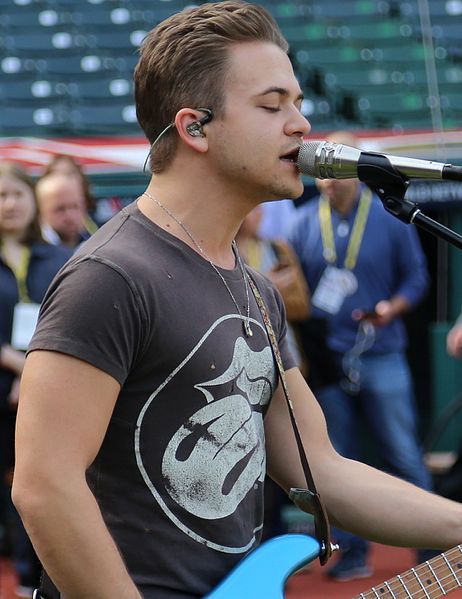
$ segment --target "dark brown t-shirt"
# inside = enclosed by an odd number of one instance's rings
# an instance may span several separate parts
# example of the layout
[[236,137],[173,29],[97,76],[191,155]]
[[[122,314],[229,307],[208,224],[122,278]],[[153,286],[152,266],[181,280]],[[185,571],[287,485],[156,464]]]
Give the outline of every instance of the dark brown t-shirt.
[[[243,321],[222,281],[207,261],[181,241],[153,224],[133,204],[117,215],[86,242],[52,284],[43,303],[38,327],[29,348],[53,350],[77,357],[110,374],[122,387],[102,446],[87,476],[105,519],[133,578],[146,599],[198,598],[209,592],[244,555],[258,543],[262,527],[265,462],[263,419],[278,379],[269,343],[256,302],[250,292],[253,337],[244,336]],[[256,273],[252,274],[268,307],[286,369],[295,365],[285,339],[286,326],[282,300],[269,281]],[[241,271],[220,270],[245,315],[246,297]],[[98,401],[98,392],[95,388],[93,401]]]

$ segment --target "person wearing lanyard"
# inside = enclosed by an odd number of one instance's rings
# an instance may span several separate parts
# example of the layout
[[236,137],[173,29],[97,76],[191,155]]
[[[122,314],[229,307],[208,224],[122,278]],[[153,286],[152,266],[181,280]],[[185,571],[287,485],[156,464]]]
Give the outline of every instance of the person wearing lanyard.
[[[8,498],[14,459],[14,431],[19,390],[19,383],[24,363],[24,351],[33,332],[38,313],[38,308],[47,288],[55,274],[71,255],[70,250],[45,244],[40,233],[33,182],[19,166],[11,163],[0,163],[0,494],[0,523],[5,527],[4,520],[8,511]],[[20,541],[13,545],[13,554],[17,567],[20,582],[19,593],[27,592],[27,588],[34,586],[39,572],[22,528],[16,532],[15,539]]]
[[[298,256],[312,296],[312,318],[302,332],[312,378],[309,382],[324,411],[330,436],[337,450],[348,458],[359,459],[361,455],[357,434],[358,416],[361,411],[373,437],[384,466],[390,472],[425,489],[431,489],[431,479],[423,462],[417,431],[417,421],[411,377],[405,355],[407,339],[401,316],[422,300],[428,286],[428,275],[424,256],[415,230],[387,213],[378,199],[356,179],[315,181],[321,196],[302,207],[288,238]],[[368,546],[364,539],[336,530],[341,551],[339,561],[327,572],[331,578],[342,581],[367,576],[371,573],[367,560]],[[319,337],[312,352],[311,330],[323,331],[327,360],[322,364],[316,361],[320,348]],[[330,136],[329,140],[357,147],[357,141],[349,132],[337,132]],[[418,557],[419,561],[428,556],[423,551]]]

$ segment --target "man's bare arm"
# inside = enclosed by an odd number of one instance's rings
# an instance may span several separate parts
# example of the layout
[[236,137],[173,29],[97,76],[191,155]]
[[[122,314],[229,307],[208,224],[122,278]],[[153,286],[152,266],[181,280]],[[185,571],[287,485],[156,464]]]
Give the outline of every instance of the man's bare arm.
[[[447,549],[462,542],[462,505],[432,494],[364,464],[343,458],[334,451],[328,439],[324,415],[297,368],[287,372],[289,388],[299,427],[316,484],[328,511],[332,523],[361,536],[383,543],[402,546]],[[268,473],[285,489],[306,486],[281,387],[276,393],[265,420],[268,458]]]
[[80,360],[54,352],[36,351],[28,356],[23,374],[18,412],[16,440],[16,462],[13,486],[13,498],[39,557],[65,599],[111,599],[118,597],[142,599],[128,573],[117,548],[105,525],[97,503],[86,482],[85,472],[94,459],[102,443],[120,388],[118,383],[111,376]]

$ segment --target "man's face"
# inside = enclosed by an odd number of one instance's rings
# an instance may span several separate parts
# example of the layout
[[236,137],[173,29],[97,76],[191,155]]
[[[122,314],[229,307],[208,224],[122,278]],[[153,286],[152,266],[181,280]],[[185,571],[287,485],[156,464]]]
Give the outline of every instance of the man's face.
[[[332,208],[346,214],[351,210],[360,191],[360,186],[358,178],[350,178],[348,179],[316,179],[316,185],[318,189],[329,201]],[[353,134],[347,131],[339,131],[327,137],[327,141],[339,144],[343,144],[353,147],[357,147],[358,141]]]
[[320,192],[322,194],[327,198],[334,209],[341,211],[352,206],[352,202],[357,196],[359,192],[359,180],[354,178],[352,179],[316,179],[316,185]]
[[52,227],[59,235],[65,243],[74,243],[83,227],[84,211],[84,199],[79,185],[70,180],[67,185],[60,185],[49,189],[45,195],[41,198],[40,209],[42,221]]
[[302,97],[300,88],[287,55],[276,45],[264,42],[233,44],[229,52],[229,69],[225,87],[225,116],[216,120],[215,127],[211,127],[210,146],[213,150],[211,162],[230,187],[239,193],[258,201],[285,198],[297,198],[303,193],[303,184],[295,161],[303,136],[309,133],[310,125],[300,112]]

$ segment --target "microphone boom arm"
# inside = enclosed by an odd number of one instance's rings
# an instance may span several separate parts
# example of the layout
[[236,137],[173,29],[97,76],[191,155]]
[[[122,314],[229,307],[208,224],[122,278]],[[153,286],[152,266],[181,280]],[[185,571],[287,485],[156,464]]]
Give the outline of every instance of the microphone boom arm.
[[385,209],[394,216],[407,224],[414,224],[462,249],[462,236],[434,220],[423,214],[417,204],[405,199],[405,193],[409,184],[409,180],[406,176],[394,169],[391,163],[386,156],[374,153],[362,152],[357,165],[358,178],[369,186],[380,198]]

